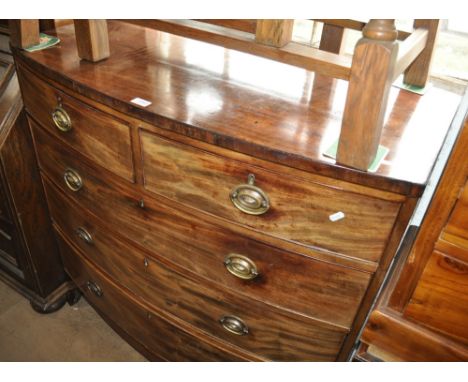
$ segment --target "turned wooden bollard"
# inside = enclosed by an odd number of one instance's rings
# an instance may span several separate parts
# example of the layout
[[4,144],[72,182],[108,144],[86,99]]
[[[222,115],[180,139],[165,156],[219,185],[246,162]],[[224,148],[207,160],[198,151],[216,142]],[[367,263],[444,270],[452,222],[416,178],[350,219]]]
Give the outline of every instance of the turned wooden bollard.
[[398,50],[398,45],[396,41],[398,33],[393,20],[372,19],[363,30],[363,36],[356,45],[353,58],[348,91],[343,118],[337,153],[337,163],[350,167],[365,171],[369,168],[376,155],[381,135],[386,107]]

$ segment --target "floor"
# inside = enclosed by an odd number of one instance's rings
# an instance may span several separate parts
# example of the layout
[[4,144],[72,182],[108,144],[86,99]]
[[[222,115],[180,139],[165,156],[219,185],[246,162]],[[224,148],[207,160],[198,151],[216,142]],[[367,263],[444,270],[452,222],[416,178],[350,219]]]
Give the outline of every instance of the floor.
[[137,352],[114,332],[82,298],[77,304],[71,307],[67,304],[57,312],[46,315],[36,313],[30,306],[28,301],[9,287],[0,281],[0,361],[145,361],[144,357]]

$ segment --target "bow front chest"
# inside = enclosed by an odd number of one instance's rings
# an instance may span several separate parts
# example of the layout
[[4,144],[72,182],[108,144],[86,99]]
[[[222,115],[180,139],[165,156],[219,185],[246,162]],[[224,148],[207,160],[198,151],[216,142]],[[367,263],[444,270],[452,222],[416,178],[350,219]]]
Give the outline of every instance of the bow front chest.
[[[382,142],[390,152],[375,174],[338,166],[322,153],[337,139],[347,83],[279,63],[157,31],[110,21],[111,58],[93,65],[78,59],[72,26],[58,28],[60,46],[33,53],[15,52],[19,78],[52,219],[66,271],[99,313],[134,346],[150,359],[177,361],[273,360],[278,361],[327,361],[348,359],[360,328],[395,252],[416,204],[457,105],[458,98],[435,88],[423,97],[396,89],[392,90],[390,110]],[[427,114],[443,98],[446,106],[434,119]],[[414,142],[425,136],[427,145],[419,152]]]

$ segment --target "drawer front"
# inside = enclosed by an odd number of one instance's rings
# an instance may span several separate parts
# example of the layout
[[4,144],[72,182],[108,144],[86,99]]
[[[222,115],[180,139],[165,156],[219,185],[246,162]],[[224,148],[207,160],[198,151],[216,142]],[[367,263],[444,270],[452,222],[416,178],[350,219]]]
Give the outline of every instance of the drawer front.
[[[134,177],[130,130],[130,126],[112,116],[99,111],[67,95],[44,82],[26,70],[20,70],[20,77],[25,104],[29,114],[51,133],[65,143],[70,145],[75,149],[93,161],[120,176],[130,181],[134,182]],[[59,104],[68,115],[71,125],[71,130],[63,131],[56,127],[52,114]]]
[[[382,253],[401,204],[381,200],[309,182],[226,158],[171,141],[149,132],[141,131],[145,186],[148,190],[217,216],[232,220],[273,236],[309,246],[321,247],[336,252],[372,261],[378,261]],[[338,212],[344,212],[344,218],[333,222],[329,217]],[[268,210],[260,215],[249,214],[262,212],[268,206]],[[255,180],[251,177],[248,185],[249,174],[254,174]]]
[[[168,322],[129,294],[122,290],[97,270],[88,262],[81,258],[77,253],[62,237],[58,235],[60,249],[67,272],[93,306],[102,312],[132,337],[148,349],[151,353],[170,361],[240,361],[249,359],[248,355],[234,354],[214,346],[201,338],[196,338]],[[88,288],[88,282],[92,283]]]
[[443,333],[448,336],[468,344],[468,328],[467,324],[468,318],[468,263],[462,261],[434,250],[424,270],[424,271],[411,299],[405,311],[405,316],[422,324]]
[[[149,198],[145,198],[143,209],[138,206],[142,196],[126,187],[105,182],[94,170],[77,157],[68,155],[63,147],[56,147],[51,140],[43,140],[43,132],[36,139],[41,166],[62,191],[76,202],[80,209],[86,209],[104,221],[107,227],[138,244],[192,272],[251,297],[345,327],[350,327],[370,278],[368,273],[355,270],[281,250],[207,223],[198,218],[164,206]],[[45,184],[53,218],[69,232],[73,232],[82,224],[92,229],[74,208],[62,208],[69,204],[46,180]],[[254,263],[259,275],[251,280],[240,279],[230,273],[224,263],[228,254],[241,254]],[[73,192],[64,185],[63,174],[67,166],[76,169],[84,183],[79,191]]]
[[[125,244],[99,234],[101,238],[100,247],[108,246],[105,253],[94,254],[87,252],[90,257],[109,272],[109,276],[158,309],[167,312],[217,338],[235,345],[247,351],[268,359],[283,361],[330,361],[335,359],[345,336],[342,329],[337,328],[294,315],[239,296],[210,284],[205,284],[174,271],[166,265],[152,258],[147,258]],[[224,316],[236,321],[236,329],[242,332],[231,333],[220,323]]]

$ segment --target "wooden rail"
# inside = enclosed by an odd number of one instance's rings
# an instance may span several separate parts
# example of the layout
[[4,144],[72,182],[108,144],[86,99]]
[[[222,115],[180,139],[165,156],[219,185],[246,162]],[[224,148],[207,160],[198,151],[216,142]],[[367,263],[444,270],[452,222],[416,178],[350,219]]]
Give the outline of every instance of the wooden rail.
[[401,43],[399,47],[398,56],[393,75],[393,81],[406,70],[410,65],[420,54],[426,46],[427,41],[429,33],[427,29],[422,28],[418,28],[405,40]]
[[[390,86],[397,77],[404,72],[404,82],[422,87],[426,84],[438,27],[438,20],[415,20],[413,33],[396,30],[394,20],[371,20],[367,23],[353,20],[316,19],[325,24],[319,49],[314,48],[291,41],[293,20],[206,20],[121,20],[126,22],[252,54],[296,66],[328,76],[349,81],[348,94],[344,112],[337,154],[337,163],[364,171],[368,169],[376,155],[380,139]],[[106,20],[78,20],[75,24],[78,51],[81,58],[94,62],[105,59],[109,54]],[[38,40],[38,20],[11,20],[12,44],[23,48]],[[352,60],[348,57],[340,54],[345,29],[362,30],[363,36],[356,45]]]
[[150,28],[222,46],[227,48],[241,51],[292,65],[333,77],[348,80],[351,66],[351,60],[346,57],[331,53],[318,50],[314,48],[300,44],[292,42],[281,48],[278,48],[267,45],[257,43],[255,35],[242,31],[224,28],[220,26],[192,20],[120,20],[125,22]]
[[196,19],[194,20],[206,23],[220,26],[224,27],[238,30],[254,34],[256,32],[257,20],[251,19]]

